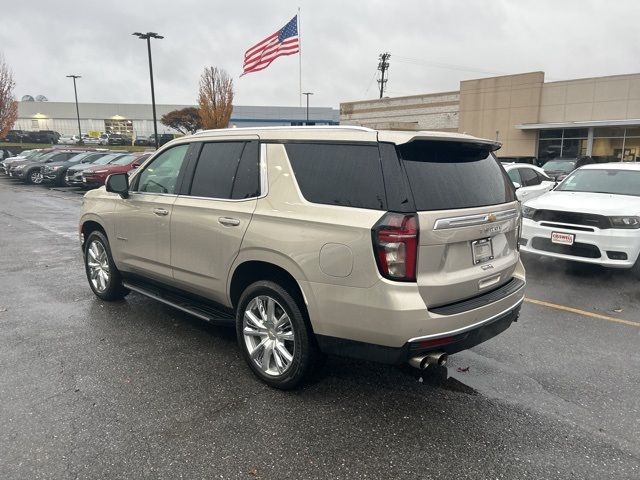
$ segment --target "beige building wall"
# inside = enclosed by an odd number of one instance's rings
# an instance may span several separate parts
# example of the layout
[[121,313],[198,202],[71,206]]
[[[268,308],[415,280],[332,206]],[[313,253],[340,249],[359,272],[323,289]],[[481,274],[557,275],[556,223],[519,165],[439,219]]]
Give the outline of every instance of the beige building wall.
[[436,94],[430,94],[341,103],[340,108],[340,124],[345,125],[356,125],[379,129],[433,130],[458,132],[459,92],[446,92]]
[[497,139],[504,144],[498,152],[498,156],[536,156],[537,132],[518,130],[515,126],[524,123],[536,123],[539,117],[541,96],[544,80],[544,72],[533,72],[522,74],[496,77],[460,82],[460,105],[459,132],[486,138]]
[[539,123],[610,120],[617,120],[640,119],[640,74],[632,74],[553,82],[544,84],[542,92]]

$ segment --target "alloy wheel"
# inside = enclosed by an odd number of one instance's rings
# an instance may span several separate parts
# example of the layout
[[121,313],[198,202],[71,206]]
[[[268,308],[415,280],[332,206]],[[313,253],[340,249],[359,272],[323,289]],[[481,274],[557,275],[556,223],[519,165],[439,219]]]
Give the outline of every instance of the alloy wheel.
[[286,311],[273,297],[262,295],[254,298],[248,303],[243,316],[243,337],[251,361],[264,373],[270,376],[279,376],[285,373],[291,366],[293,362],[296,341],[292,323]]
[[110,270],[108,258],[106,250],[103,244],[97,240],[93,240],[87,250],[87,265],[89,269],[90,280],[95,290],[100,293],[104,292],[108,288],[110,277]]
[[35,171],[30,174],[30,179],[32,183],[37,184],[41,184],[43,181],[43,177],[42,173],[38,171]]

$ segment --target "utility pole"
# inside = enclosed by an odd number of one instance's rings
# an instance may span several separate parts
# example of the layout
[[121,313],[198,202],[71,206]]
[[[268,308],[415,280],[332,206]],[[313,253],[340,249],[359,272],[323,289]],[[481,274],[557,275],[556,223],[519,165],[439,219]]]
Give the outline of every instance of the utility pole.
[[382,99],[387,80],[389,80],[384,76],[389,67],[388,61],[390,57],[390,53],[386,52],[379,55],[379,60],[378,69],[381,73],[381,77],[378,81],[379,85],[380,85],[379,90],[379,98]]
[[164,37],[154,32],[148,32],[144,33],[136,32],[131,35],[137,36],[140,39],[147,41],[148,53],[148,57],[150,77],[151,91],[152,101],[153,121],[155,145],[155,148],[158,149],[159,145],[157,129],[156,108],[153,76],[152,62],[150,38],[159,39],[163,39]]
[[309,121],[309,96],[314,94],[312,93],[314,92],[303,92],[303,96],[304,94],[306,97],[306,124],[304,125],[308,125]]
[[77,75],[67,75],[67,78],[71,78],[73,79],[74,89],[75,99],[77,118],[79,137],[79,142],[77,142],[81,145],[84,143],[82,139],[80,120],[79,113],[78,101],[76,83],[76,79],[81,78],[81,76]]

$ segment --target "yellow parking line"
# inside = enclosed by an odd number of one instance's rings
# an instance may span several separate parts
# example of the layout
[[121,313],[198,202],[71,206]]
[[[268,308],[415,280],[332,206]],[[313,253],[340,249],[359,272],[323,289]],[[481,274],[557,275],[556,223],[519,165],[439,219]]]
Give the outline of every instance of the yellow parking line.
[[525,302],[547,307],[580,315],[612,322],[624,324],[629,326],[640,327],[640,322],[636,322],[617,318],[599,314],[578,309],[566,306],[529,298],[525,298]]

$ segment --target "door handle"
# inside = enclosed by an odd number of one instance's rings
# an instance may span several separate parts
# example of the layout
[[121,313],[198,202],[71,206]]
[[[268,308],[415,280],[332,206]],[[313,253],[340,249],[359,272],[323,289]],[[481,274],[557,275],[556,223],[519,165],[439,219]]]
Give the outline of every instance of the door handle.
[[165,209],[161,208],[155,208],[153,211],[153,213],[159,216],[164,216],[168,215],[169,211]]
[[218,222],[219,220],[219,223],[225,226],[236,226],[240,225],[240,220],[235,218],[227,217],[219,217]]

